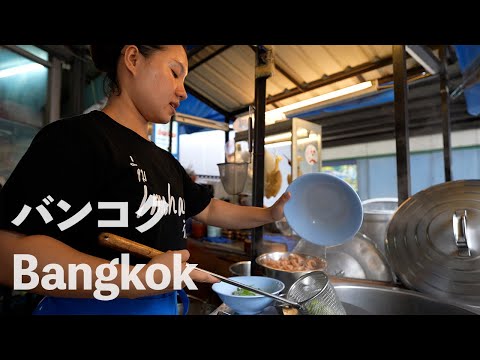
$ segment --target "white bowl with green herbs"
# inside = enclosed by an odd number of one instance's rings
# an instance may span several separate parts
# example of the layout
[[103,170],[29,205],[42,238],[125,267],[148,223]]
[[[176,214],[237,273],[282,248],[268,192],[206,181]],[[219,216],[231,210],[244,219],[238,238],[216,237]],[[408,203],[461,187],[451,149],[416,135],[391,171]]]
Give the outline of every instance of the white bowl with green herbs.
[[[272,304],[275,300],[267,296],[257,294],[249,290],[243,289],[233,285],[222,282],[212,284],[212,290],[216,292],[224,304],[231,308],[236,314],[243,315],[253,315],[261,313],[264,309]],[[281,281],[274,278],[262,276],[236,276],[228,278],[230,279],[257,289],[259,289],[272,294],[278,295],[285,289],[285,284]]]

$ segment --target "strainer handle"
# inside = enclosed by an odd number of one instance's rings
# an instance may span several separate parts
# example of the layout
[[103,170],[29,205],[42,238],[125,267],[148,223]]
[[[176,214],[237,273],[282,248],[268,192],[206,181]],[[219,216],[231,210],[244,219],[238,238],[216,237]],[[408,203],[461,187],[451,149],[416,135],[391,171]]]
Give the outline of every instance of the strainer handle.
[[[124,250],[143,257],[152,258],[155,256],[162,254],[162,252],[158,250],[123,237],[109,233],[102,233],[99,237],[99,243],[104,246],[120,251]],[[203,269],[196,267],[196,270],[206,273],[218,279],[227,283],[274,299],[290,305],[296,308],[300,308],[300,304],[290,300],[286,299],[274,294],[271,294],[262,290],[251,287]]]

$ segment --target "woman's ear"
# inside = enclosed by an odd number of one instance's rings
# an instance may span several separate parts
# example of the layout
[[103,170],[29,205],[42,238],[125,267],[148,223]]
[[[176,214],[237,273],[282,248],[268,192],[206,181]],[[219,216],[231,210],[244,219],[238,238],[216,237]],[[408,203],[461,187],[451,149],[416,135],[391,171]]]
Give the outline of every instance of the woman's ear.
[[128,70],[134,74],[136,73],[136,68],[138,60],[139,52],[138,48],[134,45],[127,45],[124,49],[123,60],[125,65]]

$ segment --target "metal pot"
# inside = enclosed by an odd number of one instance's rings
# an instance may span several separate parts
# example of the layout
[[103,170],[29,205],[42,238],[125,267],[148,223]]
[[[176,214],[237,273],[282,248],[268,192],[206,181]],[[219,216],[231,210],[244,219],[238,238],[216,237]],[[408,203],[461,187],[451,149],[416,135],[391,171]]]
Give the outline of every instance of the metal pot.
[[[327,267],[327,262],[325,259],[318,257],[304,254],[300,254],[291,252],[271,252],[260,255],[256,258],[255,262],[258,264],[265,276],[272,277],[281,281],[285,284],[285,292],[289,292],[288,291],[292,284],[302,276],[316,270],[325,270]],[[270,267],[265,263],[270,260],[277,261],[283,259],[287,259],[291,255],[298,255],[303,257],[306,261],[313,260],[317,263],[318,266],[311,270],[303,271],[295,271],[281,270]]]
[[229,266],[229,270],[232,275],[235,276],[250,276],[251,274],[251,261],[241,261],[233,264]]
[[355,282],[342,282],[338,283],[334,283],[334,288],[348,315],[451,315],[479,315],[480,309],[456,303],[448,303],[427,295],[414,291],[407,290],[395,287],[356,284]]
[[359,232],[364,234],[374,242],[376,247],[385,255],[385,242],[386,234],[389,222],[398,207],[398,198],[373,198],[362,202],[363,210],[364,211],[363,222]]
[[480,180],[456,180],[435,185],[415,194],[402,203],[390,221],[386,237],[385,248],[386,254],[393,269],[403,284],[411,289],[432,295],[442,300],[458,302],[480,307]]

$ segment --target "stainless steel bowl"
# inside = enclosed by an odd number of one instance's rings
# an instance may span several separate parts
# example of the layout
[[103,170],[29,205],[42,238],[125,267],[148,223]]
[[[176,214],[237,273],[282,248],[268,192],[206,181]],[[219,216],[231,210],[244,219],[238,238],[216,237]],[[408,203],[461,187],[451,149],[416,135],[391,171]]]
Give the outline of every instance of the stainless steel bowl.
[[[327,267],[327,262],[325,259],[318,257],[299,253],[287,252],[269,252],[271,253],[266,253],[259,256],[255,259],[256,264],[258,264],[265,276],[275,278],[282,281],[285,285],[285,292],[288,292],[288,290],[293,283],[302,276],[313,271],[320,270],[324,271]],[[298,255],[302,256],[306,260],[313,260],[319,265],[313,269],[305,271],[292,271],[276,269],[271,267],[265,264],[270,260],[277,261],[283,259],[287,259],[292,255]]]
[[229,270],[232,275],[237,276],[250,276],[251,274],[251,261],[241,261],[233,264],[229,266]]

